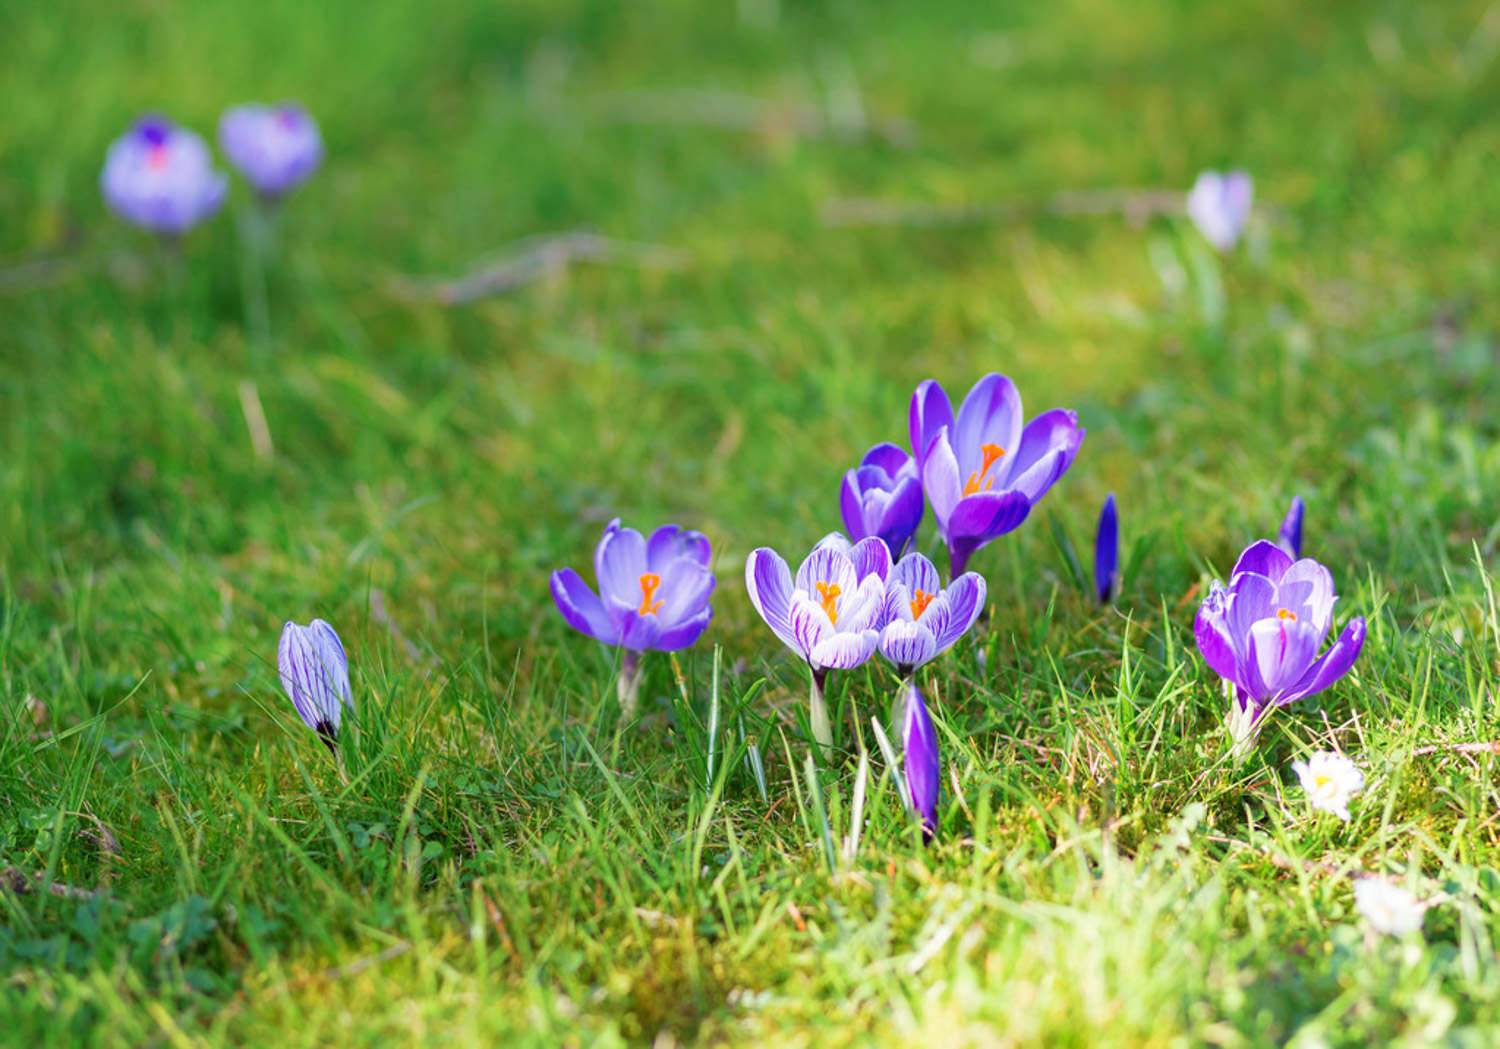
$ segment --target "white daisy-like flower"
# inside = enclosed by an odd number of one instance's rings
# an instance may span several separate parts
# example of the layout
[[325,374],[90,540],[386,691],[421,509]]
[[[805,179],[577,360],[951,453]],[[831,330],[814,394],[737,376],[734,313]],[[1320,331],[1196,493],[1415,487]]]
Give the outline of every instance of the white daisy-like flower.
[[1346,756],[1333,752],[1316,752],[1305,762],[1294,762],[1292,767],[1298,776],[1302,787],[1314,809],[1333,813],[1346,822],[1351,818],[1347,805],[1353,796],[1364,788],[1364,776],[1360,769]]
[[1359,879],[1355,884],[1354,891],[1356,906],[1360,914],[1376,932],[1393,936],[1401,936],[1420,931],[1423,923],[1426,905],[1405,888],[1383,878],[1371,876]]

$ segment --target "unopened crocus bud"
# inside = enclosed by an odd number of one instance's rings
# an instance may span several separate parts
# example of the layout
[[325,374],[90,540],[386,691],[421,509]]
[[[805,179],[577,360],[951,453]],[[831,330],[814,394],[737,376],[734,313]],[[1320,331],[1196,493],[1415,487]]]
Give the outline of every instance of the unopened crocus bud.
[[322,619],[314,619],[309,625],[303,626],[289,621],[284,626],[278,650],[278,667],[282,685],[304,723],[319,734],[332,751],[337,741],[343,705],[353,708],[346,653],[334,629]]
[[1293,497],[1288,511],[1280,527],[1278,545],[1291,557],[1295,560],[1299,558],[1302,544],[1303,523],[1305,504],[1302,497]]
[[903,769],[909,798],[914,812],[922,821],[924,839],[931,840],[937,831],[936,812],[940,791],[938,746],[934,728],[921,693],[913,680],[906,683],[906,699],[903,723]]
[[1098,523],[1095,546],[1095,582],[1097,599],[1101,605],[1108,605],[1112,600],[1119,585],[1119,571],[1118,548],[1119,544],[1117,511],[1114,494],[1110,493],[1103,504]]

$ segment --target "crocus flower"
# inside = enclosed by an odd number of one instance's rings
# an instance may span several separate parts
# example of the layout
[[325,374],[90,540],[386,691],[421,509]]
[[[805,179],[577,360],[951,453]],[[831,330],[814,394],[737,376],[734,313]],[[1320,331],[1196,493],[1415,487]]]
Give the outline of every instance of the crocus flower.
[[1384,878],[1368,875],[1356,881],[1354,888],[1356,907],[1361,915],[1376,933],[1398,937],[1421,931],[1427,906],[1406,889]]
[[993,539],[1021,525],[1033,507],[1072,464],[1085,434],[1072,410],[1048,410],[1024,425],[1021,397],[1009,378],[991,373],[980,380],[967,395],[955,419],[948,395],[936,380],[926,380],[915,390],[910,409],[910,435],[925,489],[941,533],[950,550],[950,576],[961,575],[972,553]]
[[1294,560],[1271,542],[1260,540],[1245,550],[1237,562],[1227,587],[1215,581],[1195,620],[1195,638],[1206,663],[1235,689],[1229,728],[1241,757],[1255,738],[1265,713],[1327,689],[1350,669],[1365,642],[1365,621],[1358,617],[1350,621],[1334,645],[1319,658],[1318,651],[1329,633],[1336,597],[1330,572],[1313,559]]
[[240,171],[262,197],[274,200],[297,186],[318,168],[323,158],[323,145],[317,124],[300,105],[283,104],[278,106],[246,105],[230,109],[222,116],[219,128],[219,143],[233,166]]
[[940,765],[937,738],[922,695],[913,680],[906,683],[906,698],[903,722],[903,768],[910,805],[922,822],[924,840],[931,840],[937,829],[936,812],[940,791]]
[[156,115],[141,118],[129,131],[110,146],[101,175],[101,189],[108,206],[128,222],[159,234],[174,236],[182,234],[216,212],[222,204],[227,188],[227,176],[214,169],[212,157],[204,141],[196,134]]
[[819,542],[800,565],[794,581],[785,559],[765,546],[752,552],[746,562],[746,587],[755,609],[781,640],[807,662],[812,671],[811,724],[815,740],[826,750],[832,745],[832,735],[824,695],[827,673],[833,669],[850,669],[866,662],[874,652],[879,641],[886,582],[891,570],[890,552],[882,539],[870,536],[853,545],[836,532]]
[[1316,752],[1305,762],[1294,762],[1292,766],[1314,810],[1333,813],[1346,822],[1350,819],[1348,804],[1351,798],[1364,788],[1363,772],[1347,756],[1334,752]]
[[1278,545],[1282,549],[1295,560],[1299,557],[1302,543],[1303,521],[1306,503],[1298,496],[1292,499],[1287,513],[1280,527]]
[[1236,170],[1222,174],[1211,170],[1200,173],[1187,199],[1187,212],[1193,223],[1214,248],[1222,252],[1234,248],[1249,217],[1253,194],[1252,178],[1245,171]]
[[1109,493],[1101,510],[1096,533],[1094,566],[1096,593],[1100,605],[1109,605],[1119,584],[1118,537],[1118,520],[1114,493]]
[[850,538],[857,541],[873,535],[881,538],[894,556],[900,556],[919,526],[923,513],[924,503],[921,484],[914,459],[895,444],[881,443],[868,450],[859,467],[847,471],[841,490],[841,512]]
[[333,751],[336,745],[344,704],[353,709],[346,654],[334,629],[325,620],[315,619],[306,627],[290,621],[284,625],[278,648],[278,668],[282,685],[304,723],[316,732]]
[[911,553],[895,565],[886,584],[880,649],[904,677],[947,650],[965,634],[979,617],[985,603],[986,582],[978,573],[969,572],[954,580],[946,590],[942,587],[938,572],[930,560],[918,553]]
[[551,590],[557,607],[569,625],[589,637],[624,650],[618,689],[625,715],[632,714],[639,681],[639,653],[649,650],[676,651],[696,643],[712,618],[710,599],[716,580],[709,566],[711,551],[706,536],[671,525],[661,526],[647,540],[636,530],[622,527],[618,518],[609,523],[596,549],[594,566],[600,593],[596,594],[573,568],[559,569],[551,575]]

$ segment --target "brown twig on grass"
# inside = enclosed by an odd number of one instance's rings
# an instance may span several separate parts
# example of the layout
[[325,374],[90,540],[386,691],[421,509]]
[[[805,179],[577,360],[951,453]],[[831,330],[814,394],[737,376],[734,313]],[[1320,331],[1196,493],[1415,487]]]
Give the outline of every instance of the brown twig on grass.
[[46,880],[40,875],[27,875],[16,867],[7,867],[0,871],[0,888],[7,889],[17,895],[25,895],[36,889],[40,889],[60,898],[79,900],[88,900],[97,898],[102,894],[97,890],[86,889]]
[[1435,753],[1448,752],[1467,754],[1479,754],[1483,753],[1500,754],[1500,741],[1477,741],[1455,743],[1426,745],[1410,751],[1412,756],[1430,755]]
[[565,271],[576,262],[631,262],[642,266],[669,267],[680,265],[684,257],[681,253],[661,246],[621,241],[586,232],[576,231],[525,239],[517,243],[508,254],[456,279],[435,281],[405,276],[393,277],[390,282],[391,291],[399,297],[414,301],[434,301],[450,307],[509,292]]
[[1044,200],[1016,200],[971,204],[889,201],[866,198],[835,198],[824,205],[821,218],[826,226],[941,227],[1013,220],[1038,214],[1065,216],[1120,214],[1137,226],[1158,215],[1179,214],[1184,210],[1185,194],[1176,190],[1123,188],[1086,191],[1067,191]]

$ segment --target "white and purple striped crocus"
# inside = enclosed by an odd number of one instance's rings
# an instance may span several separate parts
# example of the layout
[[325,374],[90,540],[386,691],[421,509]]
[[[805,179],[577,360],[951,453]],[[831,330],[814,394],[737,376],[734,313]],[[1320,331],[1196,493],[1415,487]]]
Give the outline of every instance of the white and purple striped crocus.
[[901,559],[892,570],[886,585],[879,650],[906,677],[951,647],[972,627],[984,608],[986,589],[985,579],[976,572],[965,573],[943,589],[937,569],[924,555],[912,553]]
[[1305,511],[1305,503],[1299,495],[1292,499],[1287,513],[1280,527],[1277,545],[1294,559],[1299,558],[1302,544],[1303,522]]
[[650,650],[676,651],[693,645],[709,625],[713,613],[710,600],[716,581],[710,568],[711,550],[706,536],[671,524],[660,527],[648,538],[614,520],[609,523],[595,551],[595,572],[599,590],[597,595],[573,568],[559,569],[551,575],[551,592],[565,622],[583,634],[623,650],[618,692],[625,716],[633,715],[639,682],[639,653]]
[[949,550],[951,578],[963,574],[970,556],[983,545],[1021,525],[1033,507],[1072,465],[1085,434],[1072,410],[1052,409],[1024,424],[1021,398],[1012,381],[994,372],[982,378],[970,391],[955,417],[948,395],[936,380],[926,380],[915,390],[910,407],[910,435],[927,498]]
[[936,812],[940,794],[940,758],[936,734],[922,695],[914,681],[908,680],[905,687],[905,706],[903,720],[903,767],[907,798],[914,812],[921,820],[924,840],[931,841],[937,829]]
[[1110,493],[1103,504],[1096,531],[1094,569],[1096,598],[1101,605],[1109,605],[1118,589],[1120,580],[1118,519],[1114,493]]
[[924,511],[924,498],[915,460],[901,448],[891,443],[882,443],[870,448],[859,465],[846,473],[841,490],[841,512],[849,537],[856,541],[872,536],[882,538],[895,558],[901,555],[919,527]]
[[251,184],[261,197],[271,200],[279,198],[308,178],[320,165],[323,158],[323,142],[316,122],[300,105],[286,103],[277,106],[247,105],[232,108],[222,116],[219,127],[219,143],[230,162]]
[[353,709],[346,653],[337,634],[325,620],[315,619],[305,626],[289,621],[285,623],[278,647],[278,669],[282,686],[304,723],[321,737],[331,751],[335,750],[341,723],[342,708],[346,705]]
[[1234,689],[1229,725],[1237,755],[1243,757],[1253,743],[1269,711],[1326,690],[1349,671],[1362,647],[1366,630],[1364,618],[1352,618],[1329,651],[1318,654],[1331,628],[1336,597],[1330,572],[1311,558],[1295,560],[1273,543],[1261,539],[1244,551],[1234,568],[1227,587],[1215,581],[1195,620],[1196,643],[1207,664]]
[[815,741],[827,752],[833,741],[824,692],[828,671],[855,668],[870,659],[879,642],[887,580],[891,571],[891,557],[884,540],[871,536],[852,544],[837,532],[821,540],[801,563],[794,579],[785,560],[772,549],[763,547],[752,552],[746,562],[746,587],[753,606],[782,641],[807,662],[812,674],[810,723]]
[[109,207],[127,221],[163,236],[177,237],[215,213],[223,203],[227,189],[227,176],[215,169],[209,149],[200,136],[157,115],[142,118],[109,148],[101,175],[101,191]]
[[1238,241],[1249,218],[1253,195],[1253,181],[1245,171],[1236,170],[1221,174],[1210,169],[1201,173],[1197,178],[1187,198],[1187,212],[1192,222],[1215,249],[1221,252],[1231,250]]

